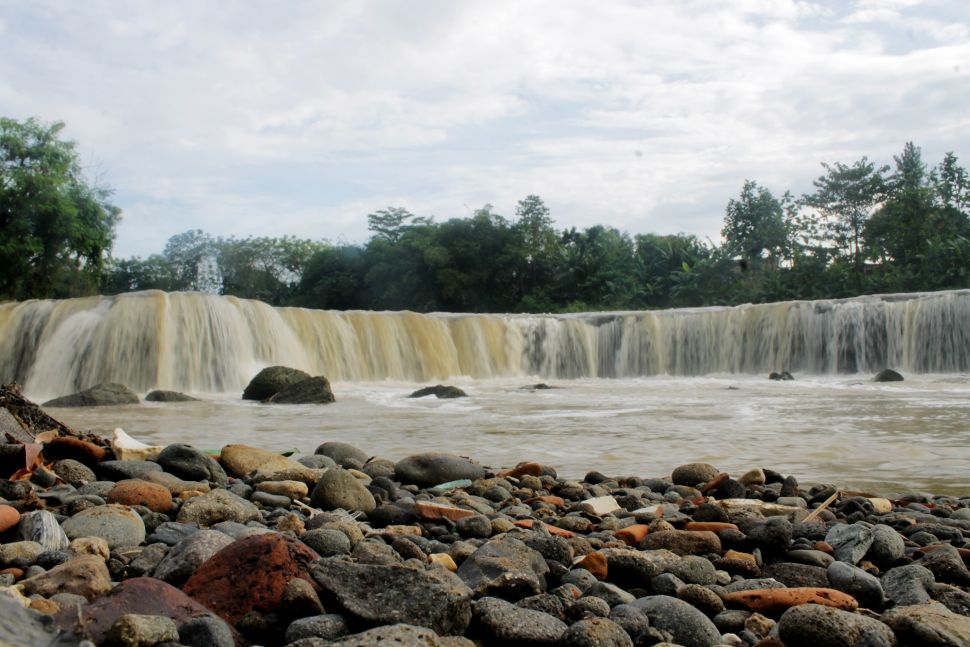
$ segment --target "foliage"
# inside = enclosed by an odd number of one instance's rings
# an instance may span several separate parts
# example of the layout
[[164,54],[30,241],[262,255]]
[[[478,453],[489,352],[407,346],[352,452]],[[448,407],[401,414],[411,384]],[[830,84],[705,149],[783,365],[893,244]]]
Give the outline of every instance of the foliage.
[[84,176],[75,143],[61,139],[64,123],[44,124],[32,118],[22,122],[0,117],[0,298],[61,297],[95,292],[113,241],[115,227],[120,217],[121,210],[110,203],[111,189],[87,182]]

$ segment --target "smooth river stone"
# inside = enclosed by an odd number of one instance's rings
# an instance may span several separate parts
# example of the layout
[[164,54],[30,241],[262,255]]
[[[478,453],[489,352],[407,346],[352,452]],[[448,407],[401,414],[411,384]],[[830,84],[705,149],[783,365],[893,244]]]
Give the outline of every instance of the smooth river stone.
[[395,464],[395,470],[396,478],[404,483],[412,483],[422,487],[429,487],[442,483],[463,479],[476,480],[485,477],[485,470],[480,464],[467,458],[447,453],[431,452],[406,457]]
[[66,520],[62,526],[67,536],[71,539],[83,537],[100,537],[106,541],[111,549],[126,546],[136,546],[144,542],[146,535],[144,523],[139,515],[126,507],[115,505],[105,505],[86,509]]
[[45,509],[26,513],[22,515],[18,529],[18,533],[21,539],[40,543],[46,551],[56,551],[66,549],[69,544],[69,539],[53,514]]
[[789,608],[781,617],[778,624],[779,635],[787,647],[844,647],[848,646],[885,647],[895,647],[896,640],[892,630],[885,624],[875,619],[825,606],[809,604]]
[[234,541],[232,537],[216,530],[204,529],[193,533],[173,546],[157,565],[153,573],[154,577],[174,585],[179,586],[187,580],[204,562]]
[[284,471],[295,472],[305,472],[307,468],[294,460],[272,451],[241,444],[224,445],[221,452],[220,461],[226,472],[231,476],[242,478],[257,470],[265,474]]
[[341,509],[369,513],[375,509],[376,505],[374,497],[364,484],[349,472],[341,468],[332,468],[325,473],[316,485],[311,495],[311,505],[327,510]]
[[686,647],[713,647],[721,642],[721,635],[716,626],[700,611],[686,602],[670,596],[658,595],[638,599],[630,605],[639,609],[648,616],[651,626],[670,634],[675,642]]
[[225,521],[230,521],[240,523],[262,519],[258,508],[252,503],[226,490],[217,489],[200,496],[194,497],[183,503],[177,518],[178,523],[195,523],[202,527],[212,526]]

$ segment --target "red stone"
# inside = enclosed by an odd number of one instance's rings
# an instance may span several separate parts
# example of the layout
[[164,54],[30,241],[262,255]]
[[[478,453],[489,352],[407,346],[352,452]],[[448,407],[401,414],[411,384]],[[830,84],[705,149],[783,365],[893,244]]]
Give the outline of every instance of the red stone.
[[717,533],[727,529],[738,530],[738,528],[736,524],[725,522],[692,522],[685,523],[684,530],[697,531],[709,531]]
[[[104,595],[84,606],[79,613],[76,607],[65,608],[55,615],[55,624],[62,629],[78,633],[98,644],[102,644],[115,621],[124,614],[160,615],[172,618],[179,625],[193,618],[212,615],[211,611],[190,598],[178,589],[160,580],[148,577],[140,577],[126,580]],[[230,627],[237,645],[242,643],[238,633]]]
[[165,486],[138,479],[126,479],[118,482],[107,494],[107,502],[116,503],[130,506],[141,505],[146,507],[155,512],[167,512],[172,509],[173,504],[171,492]]
[[0,505],[0,532],[3,532],[17,526],[20,520],[20,512],[14,508],[8,505]]
[[565,502],[563,498],[555,495],[545,495],[536,497],[526,500],[527,503],[540,502],[556,506],[556,507],[561,508],[565,506]]
[[599,580],[605,580],[608,573],[608,561],[604,554],[598,552],[594,552],[583,556],[574,562],[574,566],[585,569],[595,576]]
[[635,547],[639,545],[649,531],[649,526],[642,524],[634,524],[616,532],[615,536],[627,545]]
[[281,533],[255,535],[235,541],[202,564],[183,587],[183,591],[190,597],[233,625],[249,612],[272,613],[279,609],[287,583],[294,578],[305,579],[319,592],[319,587],[309,573],[308,565],[319,557],[315,552],[297,539]]
[[[574,532],[551,525],[539,522],[550,534],[568,539],[575,536]],[[530,529],[534,527],[535,521],[531,519],[522,519],[513,523],[519,527]]]
[[731,477],[727,472],[720,472],[700,489],[702,494],[706,494],[716,489]]
[[796,588],[762,589],[731,592],[721,595],[726,604],[740,604],[751,610],[761,612],[773,612],[804,604],[817,604],[854,612],[858,608],[858,604],[854,597],[843,592],[828,588],[814,587],[794,587]]

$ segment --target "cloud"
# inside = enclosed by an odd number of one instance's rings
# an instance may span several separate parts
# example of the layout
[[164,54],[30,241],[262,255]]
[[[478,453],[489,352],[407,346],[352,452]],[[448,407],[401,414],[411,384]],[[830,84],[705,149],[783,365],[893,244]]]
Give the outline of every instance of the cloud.
[[67,4],[51,0],[9,6],[3,19],[9,28],[0,43],[0,103],[14,116],[64,120],[86,158],[118,189],[117,202],[126,210],[115,251],[122,256],[160,251],[167,236],[195,227],[217,235],[294,235],[363,241],[367,213],[394,204],[442,219],[462,215],[488,201],[507,216],[528,192],[543,195],[560,226],[614,225],[631,231],[686,232],[717,237],[725,204],[749,177],[780,193],[808,191],[822,161],[888,160],[909,139],[921,145],[931,165],[947,150],[970,156],[965,106],[970,102],[970,14],[960,3],[862,0],[853,4],[775,0],[595,3],[588,0],[531,3],[367,0],[353,3],[293,2],[283,10],[269,3],[225,2],[116,3],[104,0]]

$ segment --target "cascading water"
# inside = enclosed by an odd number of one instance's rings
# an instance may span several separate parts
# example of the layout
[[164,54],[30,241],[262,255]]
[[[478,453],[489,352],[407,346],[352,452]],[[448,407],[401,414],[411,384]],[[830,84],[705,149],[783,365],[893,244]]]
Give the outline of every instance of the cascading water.
[[552,378],[623,377],[662,375],[690,376],[717,373],[764,373],[779,370],[817,374],[871,372],[887,367],[915,373],[970,372],[970,290],[931,293],[871,296],[840,300],[656,311],[565,315],[497,315],[343,312],[271,307],[256,301],[194,293],[147,292],[56,301],[30,301],[0,305],[0,380],[21,382],[34,397],[64,395],[103,381],[121,382],[140,392],[158,387],[193,392],[238,392],[262,366],[283,364],[341,381],[384,380],[423,381],[458,376],[485,378],[533,375]]

